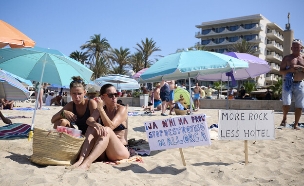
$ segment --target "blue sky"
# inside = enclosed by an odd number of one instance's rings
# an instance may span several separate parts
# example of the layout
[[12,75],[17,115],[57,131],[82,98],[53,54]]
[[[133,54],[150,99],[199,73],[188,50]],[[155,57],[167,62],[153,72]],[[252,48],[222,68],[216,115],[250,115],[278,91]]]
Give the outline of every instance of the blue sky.
[[256,14],[261,14],[271,21],[277,23],[280,27],[284,29],[287,22],[287,13],[290,12],[291,16],[290,22],[296,38],[304,40],[304,0],[252,0],[248,1],[244,0],[219,0],[215,1],[211,0],[152,0],[113,0],[109,1],[95,0],[29,0],[25,1],[19,0],[2,0],[0,4],[1,9],[0,14],[0,18],[23,32],[36,42],[36,46],[55,49],[60,51],[67,55],[76,50],[80,50],[80,46],[90,39],[94,34],[99,34],[107,39],[113,48],[117,48],[121,47],[130,49],[132,53],[136,51],[133,47],[143,39],[152,37],[162,51],[156,53],[151,59],[156,58],[156,55],[167,55],[174,52],[180,48],[186,48],[194,45],[199,40],[195,38],[195,32],[199,31],[195,26],[203,22],[249,15]]

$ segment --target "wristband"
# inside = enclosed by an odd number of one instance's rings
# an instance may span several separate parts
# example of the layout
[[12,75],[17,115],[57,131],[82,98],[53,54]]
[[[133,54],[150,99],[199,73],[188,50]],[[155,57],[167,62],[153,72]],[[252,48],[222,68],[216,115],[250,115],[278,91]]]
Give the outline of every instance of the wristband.
[[65,117],[64,110],[62,110],[61,114],[60,114],[63,119],[65,119]]

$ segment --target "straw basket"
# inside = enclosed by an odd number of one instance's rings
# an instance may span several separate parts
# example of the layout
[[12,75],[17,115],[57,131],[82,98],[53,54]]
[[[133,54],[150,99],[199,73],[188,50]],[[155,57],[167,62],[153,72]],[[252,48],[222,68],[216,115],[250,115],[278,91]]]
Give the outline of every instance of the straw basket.
[[80,150],[85,138],[76,138],[65,133],[51,132],[37,128],[34,129],[33,144],[33,154],[31,157],[31,162],[41,165],[70,165],[76,162],[76,160],[79,154]]
[[175,107],[175,114],[178,115],[187,115],[187,110],[183,110],[177,109]]

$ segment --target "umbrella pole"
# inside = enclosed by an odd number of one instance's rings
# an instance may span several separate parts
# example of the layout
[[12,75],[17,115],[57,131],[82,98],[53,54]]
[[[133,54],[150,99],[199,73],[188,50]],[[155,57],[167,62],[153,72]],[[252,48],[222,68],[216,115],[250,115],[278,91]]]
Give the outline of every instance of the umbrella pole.
[[38,92],[37,99],[36,97],[35,107],[32,120],[31,127],[31,131],[29,133],[28,138],[29,142],[33,137],[33,132],[35,117],[38,105],[38,99],[40,96],[40,94],[42,86],[42,81],[45,67],[46,59],[46,54],[45,56],[45,60],[43,64],[42,72],[39,84],[40,84],[40,86]]
[[190,75],[188,72],[189,89],[190,97],[190,114],[192,114],[193,108],[192,110],[193,102],[192,97],[191,84]]
[[228,75],[228,80],[227,85],[228,83],[227,91],[227,93],[226,98],[227,96],[226,105],[226,110],[228,110],[228,91],[230,87],[229,86],[229,77]]

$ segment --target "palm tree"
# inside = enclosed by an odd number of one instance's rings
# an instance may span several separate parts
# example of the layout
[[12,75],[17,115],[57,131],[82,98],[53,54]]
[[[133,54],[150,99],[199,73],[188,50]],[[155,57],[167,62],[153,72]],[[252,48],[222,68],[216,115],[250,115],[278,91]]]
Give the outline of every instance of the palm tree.
[[218,94],[217,95],[217,99],[219,99],[219,94],[221,89],[224,87],[221,82],[214,82],[213,84],[213,88],[217,90]]
[[97,63],[97,59],[100,59],[101,56],[105,57],[105,55],[106,51],[110,48],[110,44],[109,44],[107,39],[105,38],[101,38],[101,35],[99,34],[93,34],[95,35],[90,37],[91,40],[88,41],[83,45],[81,47],[82,50],[86,50],[86,51],[89,56],[89,60],[94,64],[94,59]]
[[82,52],[75,50],[77,51],[72,52],[69,57],[76,60],[77,61],[78,61],[84,65],[86,63],[87,63],[88,56],[86,52]]
[[108,65],[106,60],[104,59],[106,58],[100,57],[99,60],[96,61],[96,64],[89,64],[91,65],[90,68],[93,72],[92,79],[94,80],[100,77],[108,74],[109,70],[109,65]]
[[[143,69],[144,69],[144,65],[143,54],[141,52],[137,52],[133,54],[130,57],[130,66],[134,72],[137,72]],[[150,63],[148,63],[147,66],[148,68],[150,65]]]
[[244,39],[240,42],[236,42],[238,43],[232,45],[228,50],[234,52],[244,53],[253,54],[256,52],[256,48],[255,48],[254,44],[253,44],[249,42]]
[[156,46],[156,42],[154,42],[152,38],[150,39],[146,38],[146,40],[145,41],[141,40],[141,44],[137,43],[138,48],[135,48],[137,51],[142,53],[143,55],[144,64],[144,68],[147,68],[147,66],[149,62],[149,58],[152,54],[153,53],[157,51],[162,51],[157,47]]
[[[118,74],[124,74],[126,73],[126,69],[125,71],[124,67],[129,64],[130,58],[130,52],[129,48],[123,49],[121,46],[120,49],[111,49],[110,54],[109,52],[108,58],[111,62],[113,70],[115,69],[113,68],[117,68],[116,70]],[[118,67],[115,67],[115,65],[118,65]]]
[[272,90],[273,94],[273,98],[277,100],[281,98],[282,94],[282,78],[279,78],[277,83],[274,83],[276,84],[270,86],[269,88]]
[[250,95],[252,91],[256,90],[256,84],[252,82],[248,81],[244,83],[244,87],[247,93]]

